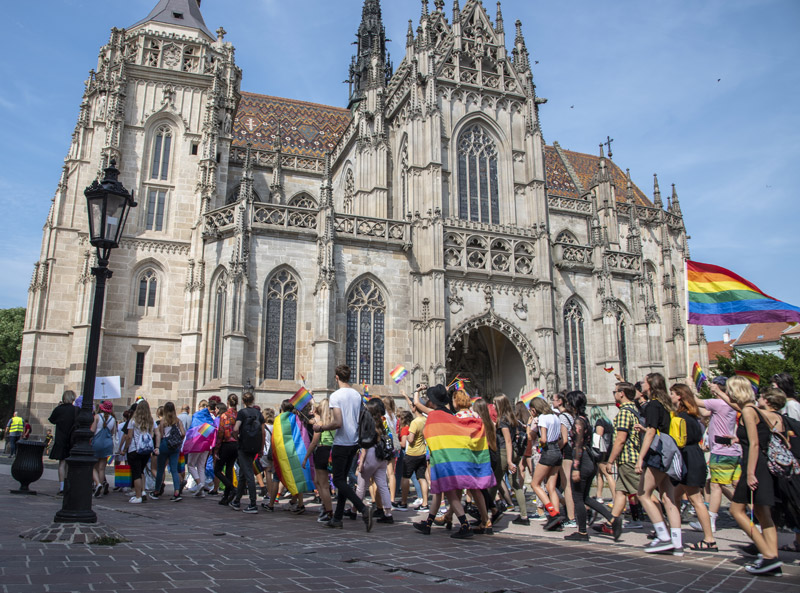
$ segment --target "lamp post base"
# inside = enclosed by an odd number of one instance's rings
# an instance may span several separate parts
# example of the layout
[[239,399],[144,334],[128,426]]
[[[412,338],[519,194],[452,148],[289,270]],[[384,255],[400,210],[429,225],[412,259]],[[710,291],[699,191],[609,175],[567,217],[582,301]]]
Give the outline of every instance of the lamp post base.
[[55,514],[54,521],[58,523],[97,523],[97,515],[92,509],[92,473],[93,467],[97,460],[91,446],[91,439],[92,433],[89,427],[80,426],[75,432],[75,443],[67,460],[67,473],[64,485],[63,507]]
[[30,529],[20,534],[20,537],[28,540],[45,543],[64,544],[88,544],[111,545],[130,541],[123,537],[119,532],[100,522],[92,524],[76,523],[71,524],[55,522]]

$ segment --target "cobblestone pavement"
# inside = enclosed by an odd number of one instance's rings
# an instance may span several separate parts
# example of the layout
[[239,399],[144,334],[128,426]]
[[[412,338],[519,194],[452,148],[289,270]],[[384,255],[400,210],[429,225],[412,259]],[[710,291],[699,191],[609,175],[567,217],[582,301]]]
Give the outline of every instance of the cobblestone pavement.
[[[9,465],[0,465],[0,507],[4,516],[0,547],[0,590],[4,593],[114,591],[249,593],[254,592],[363,592],[486,593],[546,591],[653,591],[667,593],[736,593],[745,591],[796,592],[800,589],[800,555],[785,553],[784,577],[751,577],[742,569],[746,559],[736,547],[745,543],[740,531],[722,528],[717,534],[721,550],[718,554],[687,552],[683,558],[646,555],[639,549],[647,540],[644,532],[627,532],[619,543],[598,535],[589,544],[564,542],[562,533],[546,534],[535,520],[529,528],[509,524],[514,515],[502,518],[497,534],[464,541],[452,540],[445,529],[437,527],[429,538],[415,532],[409,523],[422,515],[414,513],[394,513],[398,524],[378,524],[367,534],[361,521],[345,520],[344,530],[332,530],[316,523],[316,504],[299,517],[283,510],[248,515],[217,505],[218,498],[149,501],[143,505],[130,505],[125,495],[113,493],[95,500],[94,507],[102,524],[131,540],[114,546],[40,543],[18,537],[21,532],[49,524],[61,504],[55,481],[41,480],[32,486],[40,492],[37,496],[14,496],[8,490],[17,486],[8,474]],[[687,543],[700,539],[700,534],[684,531]],[[791,540],[790,534],[781,534],[781,544]]]

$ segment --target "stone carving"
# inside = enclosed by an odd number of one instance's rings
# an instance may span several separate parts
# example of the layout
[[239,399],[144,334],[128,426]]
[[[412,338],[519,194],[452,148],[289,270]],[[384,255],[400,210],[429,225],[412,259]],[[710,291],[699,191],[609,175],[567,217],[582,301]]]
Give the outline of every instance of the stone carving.
[[513,307],[515,313],[520,320],[526,320],[528,316],[528,308],[527,304],[523,301],[523,296],[520,292],[518,299],[514,304]]

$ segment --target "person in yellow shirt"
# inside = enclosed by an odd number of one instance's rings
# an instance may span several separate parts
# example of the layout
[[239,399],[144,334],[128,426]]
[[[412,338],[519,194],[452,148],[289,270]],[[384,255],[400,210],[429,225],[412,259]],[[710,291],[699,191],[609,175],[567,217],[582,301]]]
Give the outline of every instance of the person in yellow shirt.
[[426,421],[426,417],[414,407],[414,419],[410,424],[408,434],[401,436],[401,446],[406,447],[403,469],[403,473],[401,489],[401,503],[398,510],[406,510],[409,489],[412,475],[416,475],[420,485],[421,493],[421,502],[417,509],[424,512],[428,510],[428,482],[426,476],[427,464],[427,449],[423,431]]
[[15,410],[12,417],[7,423],[6,430],[8,445],[8,453],[9,457],[13,457],[16,453],[16,445],[18,440],[22,437],[24,428],[24,421]]

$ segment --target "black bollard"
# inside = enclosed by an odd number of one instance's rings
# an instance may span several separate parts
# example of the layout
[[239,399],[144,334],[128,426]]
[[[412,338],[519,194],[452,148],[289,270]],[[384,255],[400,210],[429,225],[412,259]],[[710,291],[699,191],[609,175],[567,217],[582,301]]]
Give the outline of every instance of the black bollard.
[[17,443],[17,452],[11,468],[11,476],[20,483],[20,489],[9,491],[14,494],[26,494],[35,495],[36,491],[30,490],[28,486],[34,482],[41,478],[44,469],[43,464],[43,456],[45,445],[44,441],[26,440],[22,440]]

